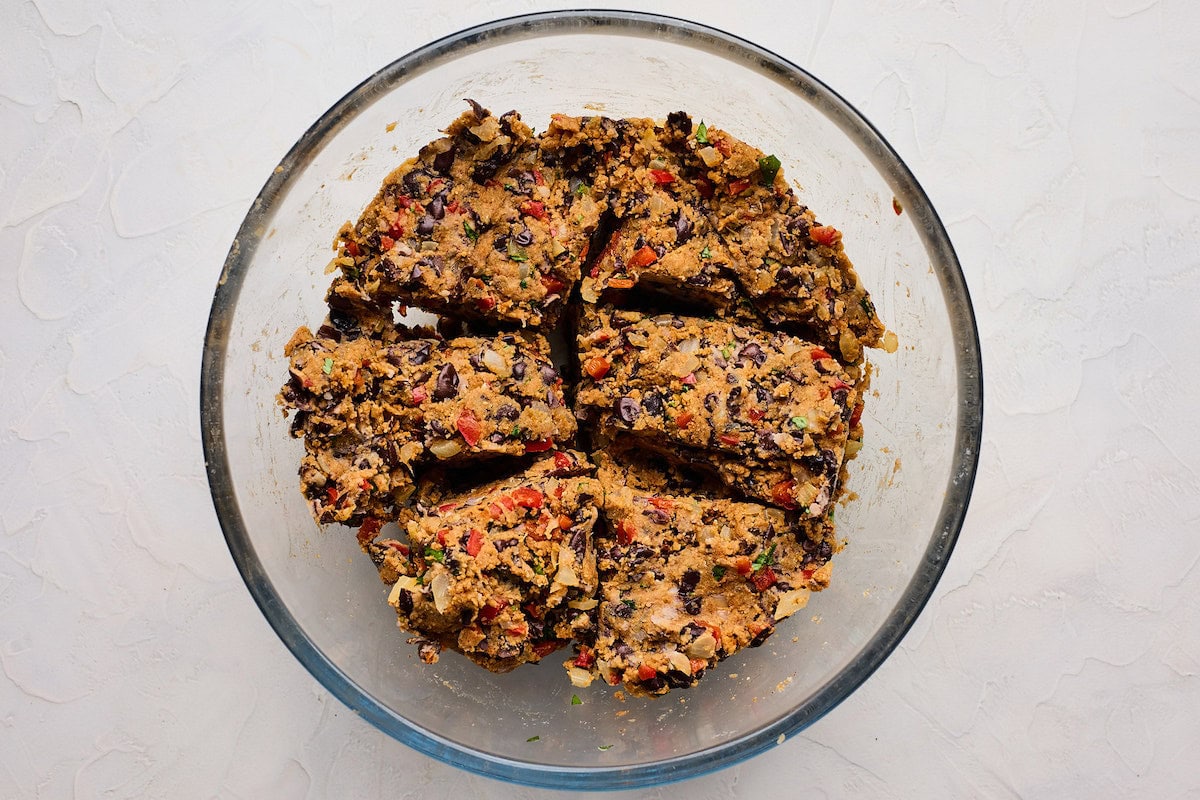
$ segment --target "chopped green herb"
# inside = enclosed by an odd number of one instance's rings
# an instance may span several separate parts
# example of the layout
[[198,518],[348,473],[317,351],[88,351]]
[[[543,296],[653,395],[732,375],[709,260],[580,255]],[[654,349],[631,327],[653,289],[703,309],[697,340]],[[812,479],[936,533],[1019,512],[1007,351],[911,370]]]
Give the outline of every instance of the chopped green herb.
[[776,544],[772,544],[768,550],[758,556],[754,561],[752,565],[753,571],[757,572],[772,563],[774,553],[776,548]]
[[869,300],[865,298],[860,299],[860,304],[866,314],[870,318],[874,316],[874,311]]
[[715,565],[712,569],[712,575],[715,580],[720,581],[723,577],[727,571],[727,567],[723,565]]
[[544,575],[545,573],[544,566],[539,559],[533,562],[533,569],[536,575]]
[[576,187],[574,191],[576,196],[581,197],[586,194],[590,191],[590,187],[586,183],[580,182]]
[[468,220],[463,220],[463,227],[465,235],[473,242],[478,241],[478,233]]
[[444,551],[428,546],[426,546],[424,550],[424,557],[428,560],[442,563],[444,558]]
[[721,347],[721,352],[726,361],[732,357],[733,349],[733,344],[729,344]]
[[517,188],[514,184],[510,182],[506,182],[503,187],[508,191],[512,192],[516,192]]
[[710,250],[708,246],[705,246],[700,253],[700,258],[705,259],[711,259],[712,255]]
[[521,433],[521,429],[519,425],[515,425],[510,433],[510,437],[515,438],[519,437]]
[[578,695],[573,694],[571,698],[571,705],[581,705],[582,701]]
[[520,288],[523,289],[527,289],[528,287],[528,281],[525,279],[521,279],[520,282]]
[[492,281],[492,276],[489,274],[483,273],[479,273],[473,276],[477,278],[486,285],[490,285]]
[[606,751],[612,748],[614,746],[610,744],[608,745],[602,745],[597,747],[598,750],[602,751]]
[[322,371],[327,375],[331,374],[334,362],[334,358],[325,358],[323,362]]
[[781,166],[780,160],[775,155],[769,155],[759,159],[758,163],[763,184],[768,186],[772,184]]
[[530,742],[536,742],[540,740],[540,736],[539,735],[535,735],[530,737],[525,741]]
[[707,135],[707,128],[704,122],[701,121],[695,133],[695,138],[698,143],[703,144],[710,144]]
[[796,429],[802,430],[808,427],[808,422],[805,416],[792,416],[790,422]]
[[622,600],[622,603],[632,609],[636,610],[636,603],[632,600],[625,599],[627,600]]

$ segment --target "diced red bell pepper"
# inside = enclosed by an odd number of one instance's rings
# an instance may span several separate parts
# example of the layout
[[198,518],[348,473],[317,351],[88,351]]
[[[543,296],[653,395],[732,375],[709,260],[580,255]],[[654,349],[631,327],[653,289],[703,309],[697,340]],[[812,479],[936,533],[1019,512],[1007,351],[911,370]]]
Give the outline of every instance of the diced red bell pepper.
[[728,139],[722,137],[720,138],[712,139],[712,144],[723,156],[728,157],[732,154],[732,147]]
[[863,402],[860,402],[856,404],[849,420],[850,427],[853,427],[859,424],[864,408]]
[[439,529],[436,533],[436,538],[439,544],[444,548],[446,541],[447,537],[450,532],[448,528]]
[[746,179],[740,179],[729,184],[728,189],[730,195],[737,195],[747,190],[751,184],[750,180]]
[[505,515],[504,509],[499,505],[495,503],[490,503],[487,507],[488,514],[491,519],[496,520],[503,518]]
[[714,192],[714,188],[712,183],[706,179],[702,178],[695,178],[694,183],[699,194],[706,199],[712,199]]
[[540,658],[544,658],[558,649],[562,646],[562,642],[555,640],[543,640],[531,643],[531,647],[535,654]]
[[647,681],[653,679],[657,674],[656,670],[652,667],[642,663],[638,668],[638,678],[643,681]]
[[539,201],[526,201],[520,205],[520,210],[523,215],[530,216],[540,220],[546,220],[546,215],[545,208],[543,203]]
[[542,452],[550,450],[554,444],[552,439],[548,437],[540,440],[533,440],[524,442],[524,449],[526,453],[531,453]]
[[412,199],[406,195],[401,195],[397,197],[397,202],[398,208],[403,209],[409,208],[412,204]]
[[479,612],[479,620],[486,624],[492,622],[508,604],[507,601],[500,601],[495,604],[490,602],[482,607]]
[[795,503],[793,495],[795,487],[795,481],[789,479],[785,479],[776,484],[772,489],[772,498],[775,503],[787,509],[795,509]]
[[558,518],[558,524],[560,529],[564,530],[568,530],[572,527],[574,523],[571,517],[561,513]]
[[610,363],[602,356],[593,356],[585,361],[584,366],[584,371],[595,380],[601,380],[609,371],[611,367]]
[[480,311],[488,311],[492,309],[497,305],[497,301],[493,298],[489,296],[478,299],[476,304]]
[[480,422],[469,408],[464,408],[460,413],[456,423],[456,427],[468,445],[473,447],[477,445],[480,440],[482,429]]
[[353,257],[358,257],[360,254],[360,249],[356,241],[351,240],[346,242],[345,250]]
[[684,412],[677,416],[675,421],[678,428],[683,429],[688,427],[694,418],[694,414],[690,412]]
[[770,566],[768,566],[755,573],[751,576],[751,581],[757,591],[764,591],[777,582],[777,575]]
[[591,649],[585,646],[580,646],[579,652],[574,661],[574,666],[584,669],[588,669],[595,664],[595,656]]
[[718,439],[724,444],[730,446],[737,446],[742,443],[740,438],[733,434],[719,434]]
[[540,186],[545,184],[545,180],[543,174],[536,168],[532,170],[535,180],[535,184]]
[[841,232],[831,226],[816,226],[810,229],[810,237],[814,241],[821,245],[832,246],[841,240],[842,236]]
[[696,378],[694,373],[690,373],[680,380],[682,384],[689,385],[696,385]]
[[438,512],[444,514],[458,507],[458,503],[446,503],[438,506]]
[[634,285],[634,281],[628,278],[614,278],[609,280],[608,287],[614,289],[631,289]]
[[830,387],[830,391],[835,391],[841,389],[848,389],[852,388],[848,384],[838,378]]
[[641,268],[649,265],[657,261],[658,256],[654,249],[648,245],[644,245],[633,254],[627,263],[630,267]]
[[651,497],[647,499],[650,504],[656,508],[663,511],[673,511],[675,506],[675,501],[669,498]]
[[517,506],[529,509],[537,509],[541,508],[543,504],[544,496],[540,491],[527,487],[519,487],[510,494]]
[[404,235],[405,229],[401,223],[401,219],[399,216],[396,221],[389,227],[389,232],[393,238],[398,238]]
[[574,468],[575,462],[571,456],[563,452],[559,451],[554,453],[554,465],[557,470],[566,470]]
[[478,529],[471,529],[469,533],[465,548],[468,555],[475,558],[481,550],[483,542],[483,535]]
[[746,556],[739,556],[735,562],[735,566],[738,573],[744,577],[750,575],[753,568],[750,559]]
[[828,352],[821,348],[813,348],[810,352],[810,356],[813,361],[832,358]]
[[365,544],[371,542],[377,536],[382,525],[381,520],[373,517],[367,517],[358,530],[357,538],[360,544]]
[[393,247],[395,243],[394,239],[390,236],[386,235],[380,235],[380,241],[381,247],[385,250],[389,250]]
[[631,544],[636,536],[636,528],[627,520],[622,519],[617,525],[616,530],[618,543],[622,545],[627,545]]
[[803,578],[807,580],[812,578],[815,570],[811,569],[803,569],[801,572]]
[[654,181],[658,185],[668,185],[675,182],[675,176],[668,171],[655,169],[651,169],[649,172]]
[[698,675],[708,667],[706,660],[693,658],[689,660],[689,666],[693,675]]
[[756,409],[751,409],[747,411],[747,415],[750,420],[755,422],[760,421],[764,418],[765,414],[762,410]]
[[338,490],[333,487],[327,487],[326,492],[329,503],[336,503],[338,499],[339,495]]
[[515,637],[524,637],[528,632],[527,625],[521,624],[516,626],[510,627],[505,629],[504,632],[510,636]]
[[412,401],[414,405],[419,405],[427,399],[428,395],[424,386],[418,386],[413,388],[412,393]]
[[540,280],[545,289],[548,294],[561,294],[566,286],[564,282],[555,276],[551,275],[543,275]]

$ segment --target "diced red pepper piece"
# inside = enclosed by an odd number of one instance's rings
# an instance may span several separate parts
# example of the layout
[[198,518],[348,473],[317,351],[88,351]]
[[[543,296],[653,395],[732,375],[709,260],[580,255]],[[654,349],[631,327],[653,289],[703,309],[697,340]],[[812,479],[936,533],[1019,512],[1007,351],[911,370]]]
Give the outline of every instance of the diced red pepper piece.
[[445,180],[442,178],[436,178],[427,185],[426,193],[431,195],[435,193],[437,189],[445,184]]
[[566,453],[559,451],[554,453],[554,465],[557,470],[565,470],[572,469],[575,465],[574,459]]
[[546,215],[545,208],[543,203],[539,201],[526,201],[520,205],[520,210],[523,215],[530,216],[540,220],[546,220]]
[[540,658],[544,658],[558,649],[562,646],[562,642],[555,640],[544,640],[531,643],[531,647],[535,654]]
[[625,278],[614,278],[609,280],[608,284],[609,288],[618,289],[631,289],[634,285],[633,279]]
[[859,424],[864,408],[863,402],[860,402],[856,404],[849,420],[850,427],[853,427]]
[[639,268],[647,266],[657,261],[658,256],[654,249],[648,245],[644,245],[633,254],[627,263],[630,267]]
[[731,446],[737,446],[742,443],[740,438],[733,434],[721,434],[717,437],[722,443]]
[[360,489],[364,492],[370,492],[373,488],[371,483],[368,480],[364,479],[360,483]]
[[404,544],[394,540],[388,540],[383,543],[390,548],[395,550],[407,557],[410,553],[410,548]]
[[448,528],[443,528],[438,530],[436,534],[436,538],[438,542],[443,548],[446,544],[446,539],[450,531]]
[[390,250],[394,246],[395,242],[393,238],[389,236],[385,235],[380,235],[380,241],[381,247],[385,250]]
[[777,582],[777,575],[769,565],[759,571],[752,574],[751,581],[757,591],[764,591]]
[[711,182],[703,178],[695,178],[694,183],[698,192],[703,198],[708,199],[712,198],[714,193],[714,188]]
[[504,632],[510,636],[515,637],[524,637],[528,632],[528,628],[523,624],[504,629]]
[[572,527],[574,523],[571,517],[561,513],[558,518],[558,524],[560,529],[564,530],[568,530]]
[[651,169],[649,172],[654,181],[658,185],[668,185],[675,182],[675,176],[671,173],[665,170]]
[[458,503],[446,503],[438,506],[439,513],[446,513],[458,507]]
[[595,656],[591,649],[586,646],[580,646],[578,654],[574,661],[574,666],[584,669],[588,669],[595,664]]
[[333,487],[327,487],[326,492],[329,503],[336,503],[338,499],[339,495],[338,490]]
[[795,509],[795,504],[793,494],[795,487],[795,481],[786,479],[776,484],[772,489],[772,498],[775,503],[787,509]]
[[469,556],[476,557],[479,553],[482,547],[483,541],[483,535],[478,529],[471,529],[469,533],[465,548]]
[[811,569],[803,569],[801,572],[803,578],[807,580],[812,578],[815,570]]
[[676,426],[681,429],[687,428],[694,418],[694,414],[690,412],[684,412],[676,417]]
[[647,681],[653,679],[657,674],[656,670],[652,667],[642,663],[638,668],[638,678],[643,681]]
[[545,289],[548,294],[561,294],[566,287],[565,283],[554,275],[543,275],[540,280]]
[[585,361],[584,366],[584,370],[595,380],[599,380],[608,374],[611,367],[610,363],[602,356],[593,356]]
[[360,254],[360,249],[356,241],[350,240],[352,241],[347,241],[345,248],[348,253],[353,257],[358,257]]
[[382,525],[381,520],[373,517],[367,517],[360,527],[357,536],[360,545],[370,542],[377,536]]
[[735,566],[738,573],[743,576],[747,576],[751,574],[752,570],[752,564],[750,560],[747,556],[739,556],[735,562]]
[[492,622],[508,604],[507,601],[500,601],[496,604],[490,603],[484,605],[479,612],[479,620],[486,624]]
[[669,498],[649,497],[647,499],[650,504],[656,508],[663,511],[673,511],[675,504],[674,500]]
[[500,498],[500,502],[507,510],[511,511],[516,508],[516,504],[512,497],[507,495]]
[[404,235],[405,231],[404,227],[401,224],[401,219],[399,216],[396,221],[390,226],[389,231],[392,237],[398,238]]
[[699,675],[708,665],[706,660],[694,658],[689,660],[690,669],[693,675]]
[[841,240],[842,236],[841,232],[831,226],[816,226],[810,229],[810,237],[814,241],[821,245],[832,246]]
[[617,525],[616,529],[618,542],[623,545],[627,545],[631,544],[636,536],[636,528],[627,520],[622,519]]
[[488,311],[492,309],[497,305],[497,301],[493,298],[489,296],[478,299],[476,304],[480,311]]
[[539,440],[533,440],[524,442],[524,449],[526,453],[532,453],[548,451],[553,447],[554,443],[550,437]]
[[747,413],[747,415],[750,420],[755,422],[760,421],[764,418],[765,414],[762,410],[756,409],[750,409]]
[[490,503],[487,507],[488,514],[491,519],[496,520],[503,518],[505,514],[504,509],[499,505],[495,503]]
[[710,133],[710,139],[713,145],[723,156],[728,157],[732,154],[732,147],[728,140],[724,137],[713,139]]
[[461,207],[458,201],[453,201],[445,205],[446,212],[451,213],[460,213]]
[[425,401],[428,396],[427,391],[424,386],[415,386],[412,391],[412,401],[414,405],[419,405]]
[[682,384],[689,385],[695,385],[696,379],[694,373],[690,373],[680,380]]
[[412,199],[406,195],[401,195],[397,197],[397,204],[399,208],[404,209],[409,208],[412,204]]
[[519,487],[510,494],[517,506],[529,509],[537,509],[541,508],[543,504],[544,496],[540,491],[527,487]]
[[810,356],[814,361],[824,359],[829,359],[833,357],[828,352],[821,348],[813,348],[810,352]]
[[464,408],[457,419],[456,426],[461,435],[468,445],[473,447],[477,445],[481,437],[482,427],[479,421],[474,414],[469,408]]
[[536,185],[545,185],[545,180],[543,174],[536,168],[532,170],[534,177]]
[[751,181],[747,179],[740,179],[729,184],[728,188],[730,195],[737,195],[743,192],[749,188],[751,184]]

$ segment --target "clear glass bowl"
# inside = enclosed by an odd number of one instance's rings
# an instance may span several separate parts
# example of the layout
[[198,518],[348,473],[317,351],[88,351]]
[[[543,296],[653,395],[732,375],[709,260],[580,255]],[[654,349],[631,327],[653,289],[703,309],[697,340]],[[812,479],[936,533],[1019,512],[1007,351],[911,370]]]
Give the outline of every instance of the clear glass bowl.
[[[642,786],[691,777],[744,759],[803,729],[842,701],[878,667],[907,631],[935,587],[961,527],[976,467],[982,422],[982,373],[973,315],[963,276],[943,226],[910,171],[867,121],[819,80],[768,51],[711,28],[647,14],[588,11],[538,14],[482,25],[428,45],[377,72],[333,107],[295,144],[266,183],[233,244],[214,297],[202,367],[202,428],[212,494],[225,537],[250,591],[278,635],[318,681],[354,711],[399,740],[442,761],[502,779],[546,787],[592,789]],[[873,353],[874,389],[864,419],[868,444],[850,468],[856,499],[836,512],[847,547],[836,559],[832,584],[762,646],[730,657],[695,686],[658,700],[619,699],[605,686],[573,690],[556,659],[495,676],[449,653],[435,666],[420,665],[385,600],[387,592],[347,528],[320,529],[312,520],[296,484],[299,451],[273,398],[288,374],[281,347],[298,325],[320,322],[334,231],[364,208],[386,173],[460,113],[468,96],[499,113],[514,108],[539,131],[553,112],[659,117],[679,108],[778,155],[801,197],[823,221],[844,231],[846,247],[901,348],[894,354]]]

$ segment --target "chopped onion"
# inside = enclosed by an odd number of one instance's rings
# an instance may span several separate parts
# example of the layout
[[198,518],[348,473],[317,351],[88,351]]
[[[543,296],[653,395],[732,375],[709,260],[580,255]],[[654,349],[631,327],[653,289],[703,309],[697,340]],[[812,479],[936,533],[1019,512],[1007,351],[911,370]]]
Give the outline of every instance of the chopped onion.
[[433,441],[429,446],[430,451],[439,459],[447,459],[459,454],[462,450],[462,446],[456,441],[443,439],[439,439]]
[[450,578],[443,572],[439,572],[433,579],[431,583],[431,590],[435,607],[439,613],[443,613],[449,608],[450,602],[449,594],[450,584]]

